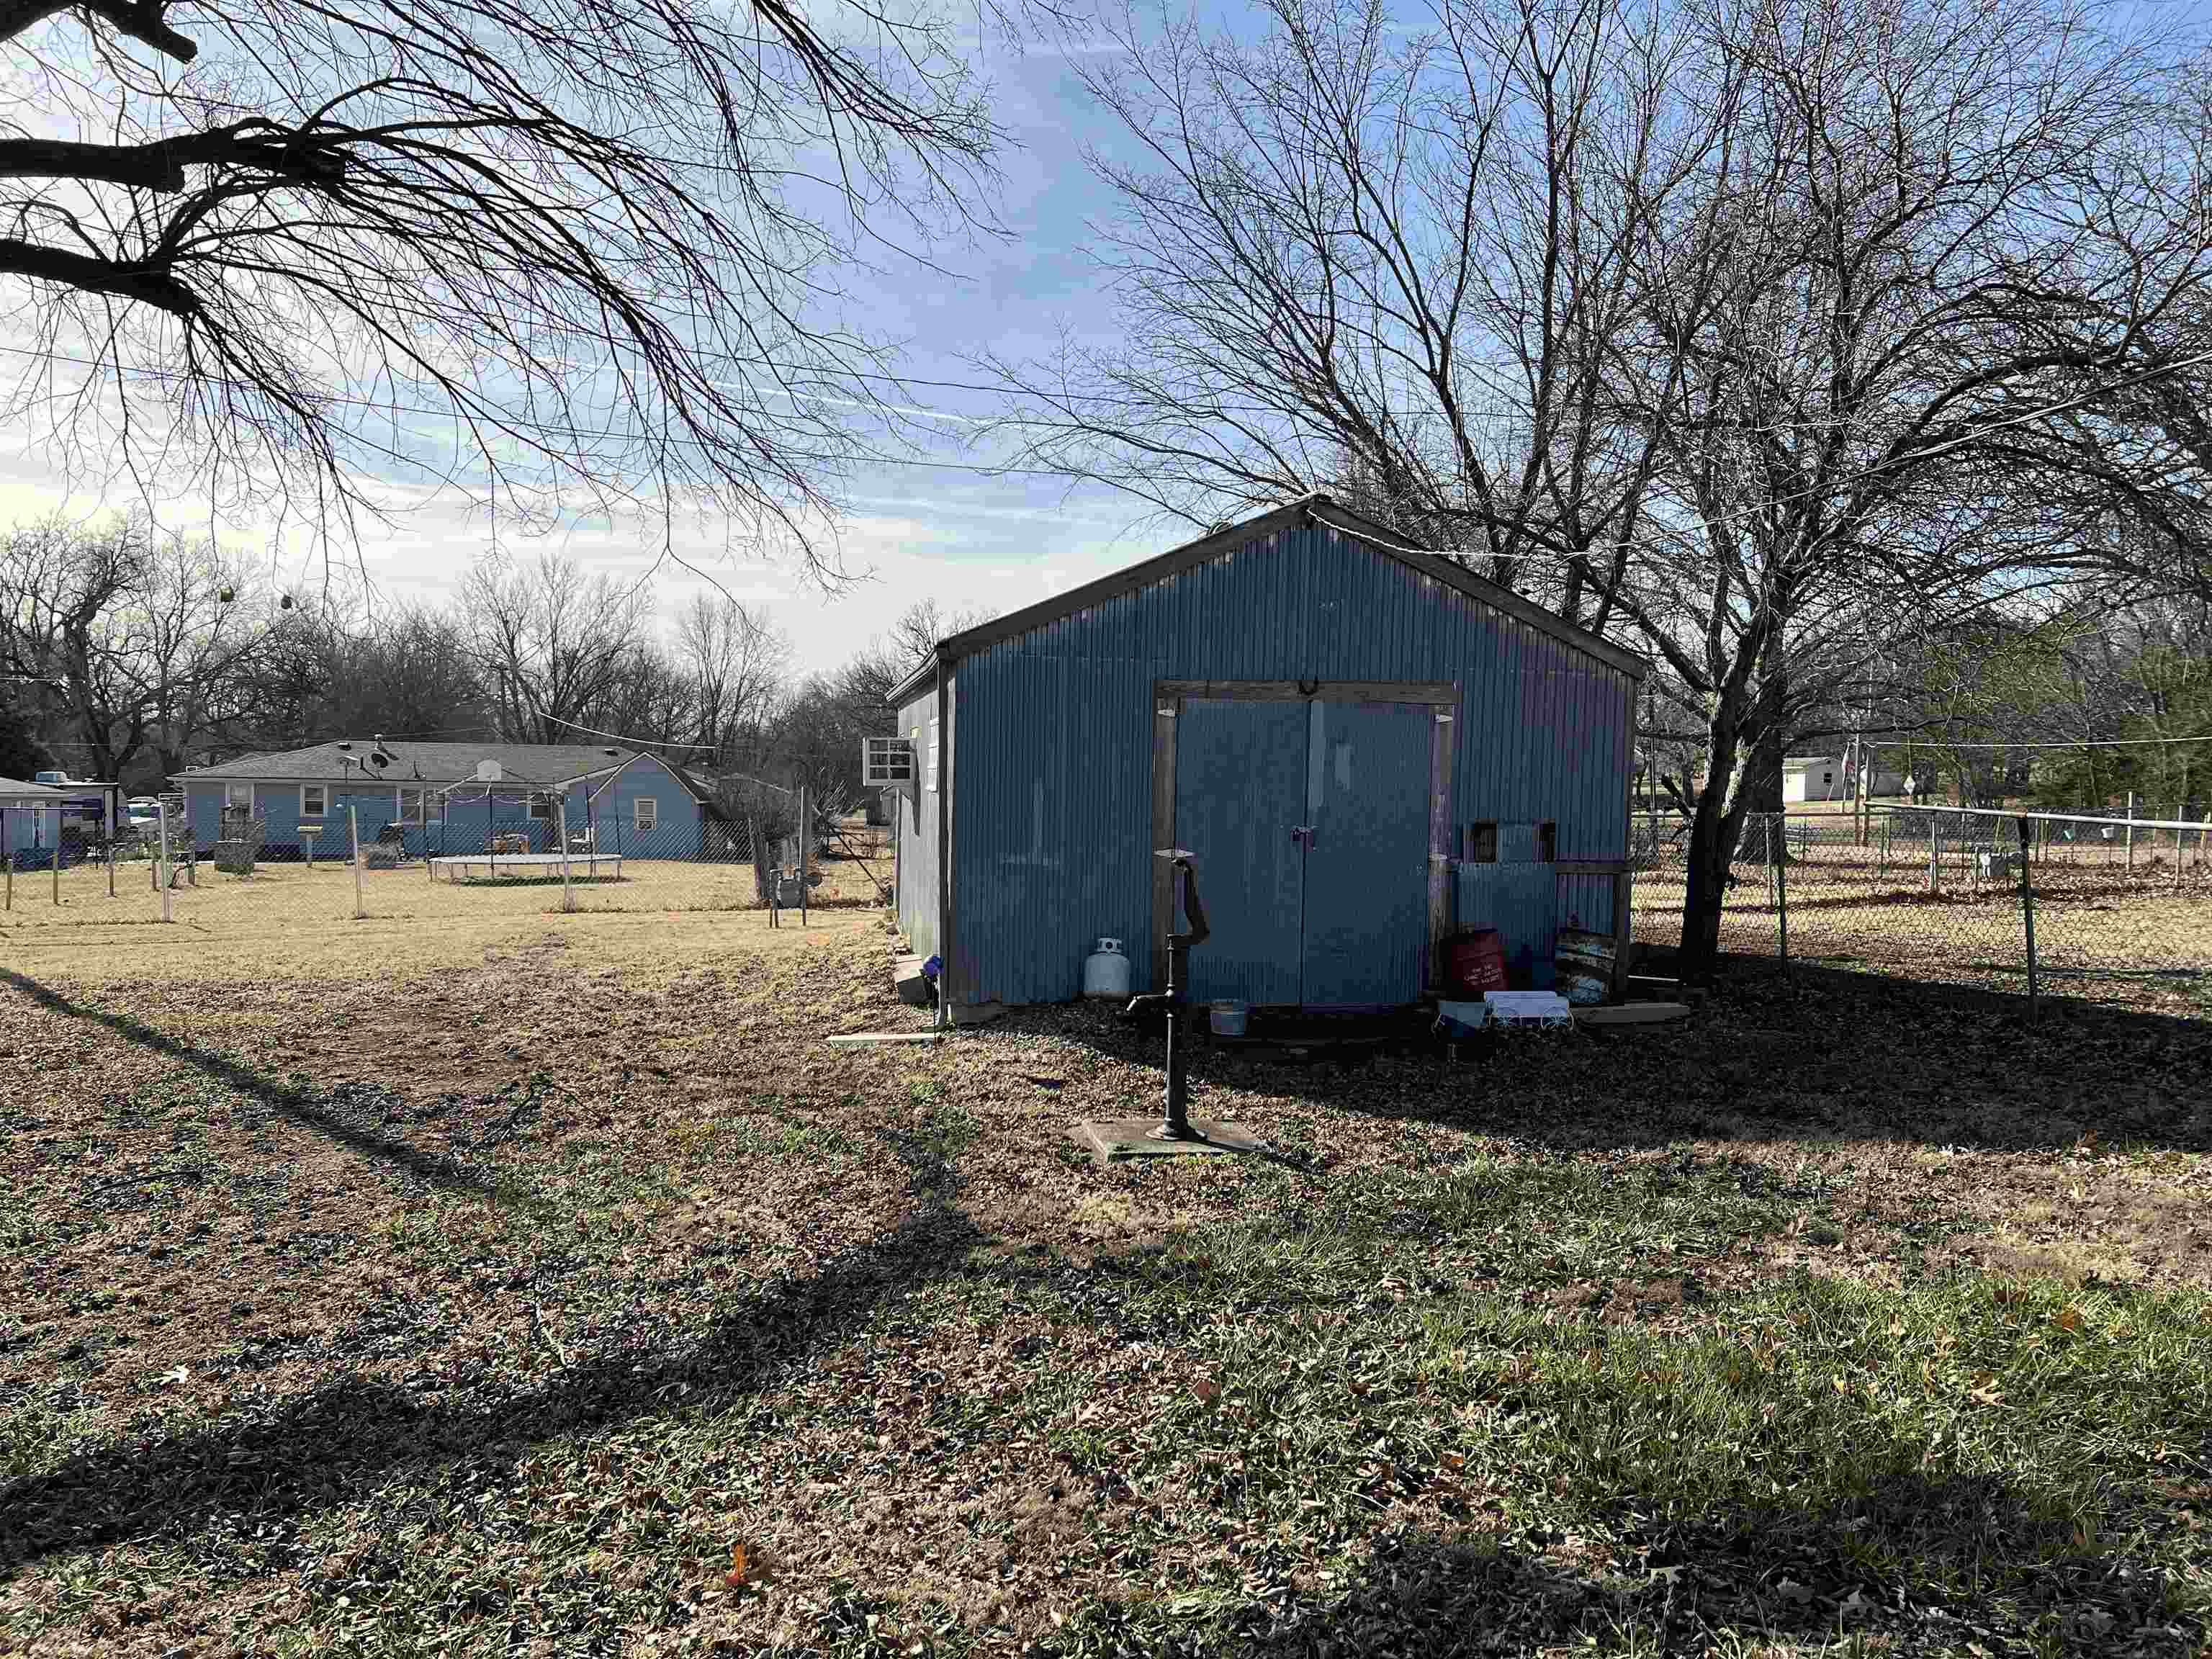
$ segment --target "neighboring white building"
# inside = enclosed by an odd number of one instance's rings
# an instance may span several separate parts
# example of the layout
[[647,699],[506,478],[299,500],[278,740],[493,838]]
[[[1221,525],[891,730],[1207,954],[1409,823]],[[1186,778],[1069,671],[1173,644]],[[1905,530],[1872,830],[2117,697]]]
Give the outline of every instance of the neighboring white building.
[[[1845,756],[1795,756],[1784,760],[1784,805],[1854,799],[1850,757]],[[1870,777],[1871,796],[1877,798],[1900,795],[1903,790],[1902,775],[1882,769],[1876,760]]]

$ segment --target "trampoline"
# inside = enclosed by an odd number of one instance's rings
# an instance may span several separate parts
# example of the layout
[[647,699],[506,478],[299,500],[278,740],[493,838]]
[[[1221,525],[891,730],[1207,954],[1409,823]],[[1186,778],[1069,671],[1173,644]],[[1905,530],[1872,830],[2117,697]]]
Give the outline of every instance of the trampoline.
[[621,879],[623,855],[590,853],[550,854],[444,854],[428,860],[433,878],[442,871],[449,883],[477,880],[477,871],[483,872],[483,878],[542,877],[559,874],[566,863],[571,880]]

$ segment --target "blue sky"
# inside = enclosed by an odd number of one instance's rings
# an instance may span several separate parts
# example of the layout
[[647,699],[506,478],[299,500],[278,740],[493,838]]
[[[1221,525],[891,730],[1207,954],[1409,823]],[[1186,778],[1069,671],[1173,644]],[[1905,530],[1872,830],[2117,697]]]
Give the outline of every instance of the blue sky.
[[[1072,489],[1060,478],[984,476],[961,422],[916,420],[897,459],[854,472],[843,489],[851,507],[840,542],[845,568],[862,578],[829,595],[786,568],[732,553],[714,526],[676,531],[675,549],[729,592],[766,606],[793,640],[802,669],[833,667],[918,597],[999,611],[1036,600],[1182,539],[1187,532],[1149,516],[1145,504],[1098,485]],[[1093,333],[1111,326],[1096,269],[1085,253],[1091,222],[1110,216],[1114,204],[1081,160],[1085,141],[1111,145],[1117,133],[1091,106],[1061,53],[987,41],[981,67],[1008,143],[998,157],[997,217],[1009,235],[943,242],[930,251],[939,270],[878,250],[875,269],[848,272],[852,322],[896,346],[915,401],[970,418],[990,410],[988,396],[929,382],[977,382],[969,355],[984,350],[1023,356],[1048,347],[1064,323]],[[358,562],[385,600],[444,597],[489,538],[485,524],[457,499],[416,507],[387,524],[362,524]],[[88,495],[20,451],[0,457],[0,518],[16,521],[55,508],[88,518],[133,504],[125,489]],[[653,571],[659,550],[651,531],[599,521],[538,541],[503,538],[516,552],[549,544],[619,577]],[[664,615],[671,615],[702,580],[665,562],[652,580]],[[270,554],[284,586],[316,582],[316,556],[297,549]],[[270,546],[269,534],[242,526],[224,538],[248,554]]]

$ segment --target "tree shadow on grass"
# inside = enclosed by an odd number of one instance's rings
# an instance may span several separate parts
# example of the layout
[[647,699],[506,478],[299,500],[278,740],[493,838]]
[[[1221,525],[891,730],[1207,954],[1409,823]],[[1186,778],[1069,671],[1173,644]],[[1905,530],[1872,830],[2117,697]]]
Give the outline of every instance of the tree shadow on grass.
[[489,1199],[496,1194],[491,1178],[445,1153],[425,1149],[352,1121],[336,1109],[331,1096],[283,1082],[215,1052],[173,1036],[135,1017],[76,1002],[27,975],[0,968],[0,981],[10,985],[50,1011],[103,1028],[125,1040],[193,1070],[258,1102],[285,1118],[376,1162],[390,1165],[441,1189]]
[[[2118,1552],[2014,1549],[1980,1535],[1909,1559],[1901,1576],[1868,1567],[1869,1527],[1855,1515],[1799,1511],[1786,1515],[1786,1539],[1762,1544],[1742,1524],[1754,1518],[1721,1515],[1680,1531],[1629,1540],[1626,1554],[1593,1562],[1571,1531],[1498,1533],[1440,1527],[1379,1535],[1341,1588],[1326,1599],[1285,1608],[1249,1604],[1225,1619],[1220,1650],[1261,1654],[1611,1651],[1647,1654],[1821,1650],[1856,1637],[1868,1652],[2057,1650],[2182,1656],[2201,1651],[2202,1621],[2174,1617],[2165,1576]],[[1948,1510],[1990,1494],[1949,1489],[1960,1483],[1910,1481],[1893,1498]],[[1204,1650],[1186,1638],[1129,1645]]]
[[[2093,1133],[2104,1142],[2212,1151],[2212,1022],[2046,994],[2033,1018],[2024,995],[1848,969],[1733,961],[1691,1018],[1671,1024],[1560,1031],[1487,1031],[1457,1045],[1455,1061],[1425,1034],[1370,1045],[1315,1046],[1304,1052],[1230,1048],[1200,1038],[1190,1048],[1191,1077],[1212,1095],[1193,1104],[1193,1114],[1220,1115],[1241,1093],[1377,1118],[1437,1122],[1564,1150],[1663,1146],[1688,1139],[1906,1140],[1928,1145],[2019,1150],[2068,1148]],[[1164,1054],[1160,1035],[1089,1006],[1018,1010],[984,1032],[1070,1042],[1158,1078]],[[1156,1083],[1136,1091],[1149,1104]]]
[[348,1378],[282,1404],[269,1416],[79,1454],[47,1473],[0,1488],[0,1571],[61,1552],[146,1536],[186,1534],[228,1512],[264,1525],[359,1498],[368,1480],[413,1464],[454,1462],[483,1454],[510,1457],[516,1445],[666,1414],[733,1403],[752,1394],[782,1361],[849,1334],[884,1300],[957,1271],[983,1237],[963,1213],[928,1201],[896,1231],[836,1260],[811,1277],[769,1281],[738,1308],[714,1318],[696,1340],[659,1352],[622,1348],[565,1367],[535,1385],[514,1388],[479,1403],[429,1402],[403,1387]]

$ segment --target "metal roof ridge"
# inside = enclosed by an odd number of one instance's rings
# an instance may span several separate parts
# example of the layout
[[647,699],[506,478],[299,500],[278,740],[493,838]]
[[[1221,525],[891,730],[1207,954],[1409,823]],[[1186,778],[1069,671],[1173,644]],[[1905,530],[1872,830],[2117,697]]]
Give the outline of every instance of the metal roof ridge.
[[1150,586],[1210,557],[1214,550],[1270,535],[1302,514],[1316,523],[1357,538],[1410,568],[1640,680],[1650,666],[1646,658],[1572,623],[1432,551],[1419,548],[1321,491],[1315,491],[1042,600],[940,640],[928,655],[885,694],[886,706],[897,707],[933,681],[940,664],[949,664],[989,645],[1047,624],[1102,600]]

